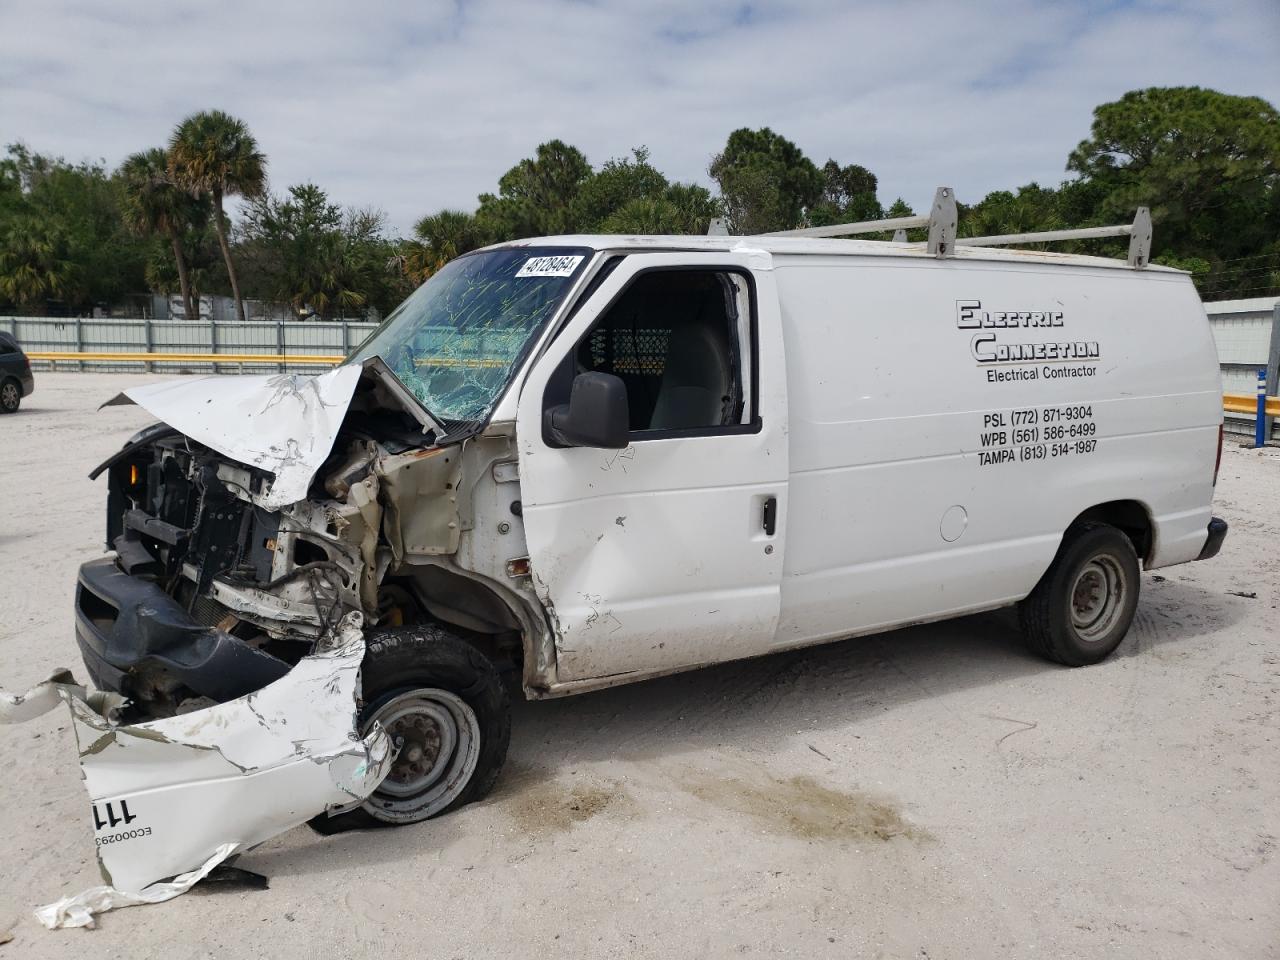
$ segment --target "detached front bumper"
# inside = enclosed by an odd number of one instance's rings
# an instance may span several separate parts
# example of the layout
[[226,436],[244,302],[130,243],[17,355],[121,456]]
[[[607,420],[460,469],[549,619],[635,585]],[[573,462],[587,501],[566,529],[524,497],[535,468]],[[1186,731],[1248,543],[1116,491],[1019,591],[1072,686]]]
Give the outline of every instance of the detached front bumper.
[[198,622],[156,584],[124,573],[110,556],[85,564],[80,568],[76,594],[76,636],[84,662],[96,688],[117,692],[131,698],[142,698],[146,691],[139,685],[138,676],[155,670],[189,688],[195,694],[223,702],[249,694],[285,676],[291,665],[224,631]]
[[91,925],[94,914],[117,907],[164,901],[183,892],[220,862],[314,816],[349,809],[364,802],[386,776],[394,757],[393,743],[377,723],[362,734],[358,726],[359,671],[365,650],[360,614],[350,614],[284,677],[246,696],[181,715],[131,725],[119,722],[119,698],[85,691],[64,670],[22,695],[0,694],[0,721],[18,723],[51,709],[60,697],[70,708],[85,786],[89,794],[99,866],[105,883],[36,911],[47,927]]

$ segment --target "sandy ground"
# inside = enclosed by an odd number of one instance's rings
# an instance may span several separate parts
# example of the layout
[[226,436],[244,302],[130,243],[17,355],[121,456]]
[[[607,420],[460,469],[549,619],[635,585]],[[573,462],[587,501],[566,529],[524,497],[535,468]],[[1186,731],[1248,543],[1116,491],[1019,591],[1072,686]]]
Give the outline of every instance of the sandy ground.
[[[1007,614],[983,615],[558,701],[517,705],[508,769],[491,799],[421,827],[321,838],[299,827],[248,854],[241,864],[270,876],[269,892],[197,890],[168,904],[112,912],[92,931],[43,931],[29,909],[97,882],[88,814],[67,719],[60,711],[0,733],[4,804],[0,809],[0,932],[11,930],[2,957],[525,957],[856,956],[879,957],[1280,957],[1280,454],[1230,449],[1225,454],[1216,502],[1233,529],[1218,560],[1146,574],[1135,627],[1116,657],[1098,667],[1069,671],[1024,654]],[[80,668],[72,631],[72,589],[77,563],[100,552],[105,488],[84,475],[147,419],[136,407],[94,408],[138,376],[44,374],[20,415],[0,418],[0,684],[23,689],[60,664]]]

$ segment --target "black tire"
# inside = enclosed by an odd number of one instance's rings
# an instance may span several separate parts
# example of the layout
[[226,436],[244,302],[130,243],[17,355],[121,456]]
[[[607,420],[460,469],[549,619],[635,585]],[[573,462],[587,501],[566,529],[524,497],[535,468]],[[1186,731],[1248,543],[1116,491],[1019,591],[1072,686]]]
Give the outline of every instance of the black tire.
[[[370,631],[362,671],[363,704],[360,713],[360,729],[363,734],[376,715],[423,692],[439,697],[441,690],[469,706],[478,731],[478,748],[471,751],[475,756],[474,766],[461,789],[440,809],[408,810],[431,790],[431,785],[410,797],[395,797],[383,791],[408,761],[399,759],[385,783],[360,807],[338,816],[319,815],[309,822],[318,833],[331,834],[353,829],[403,825],[437,817],[488,795],[499,775],[508,749],[511,723],[510,702],[496,667],[482,652],[436,624]],[[409,712],[410,725],[422,716]],[[459,746],[451,752],[459,758],[463,750]]]
[[1087,522],[1069,528],[1053,562],[1030,595],[1019,606],[1019,618],[1025,641],[1031,650],[1052,661],[1073,667],[1100,663],[1122,643],[1136,611],[1140,585],[1138,560],[1132,543],[1123,532],[1105,523]]
[[18,380],[11,378],[0,380],[0,414],[16,413],[20,407],[22,396],[22,389],[21,384]]

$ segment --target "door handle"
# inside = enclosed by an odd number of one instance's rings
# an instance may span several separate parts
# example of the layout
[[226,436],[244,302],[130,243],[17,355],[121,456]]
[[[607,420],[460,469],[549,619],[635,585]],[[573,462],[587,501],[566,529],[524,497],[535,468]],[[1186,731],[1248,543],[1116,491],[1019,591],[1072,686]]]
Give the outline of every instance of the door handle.
[[764,501],[762,521],[765,534],[769,536],[773,536],[776,529],[777,507],[777,497],[770,496]]

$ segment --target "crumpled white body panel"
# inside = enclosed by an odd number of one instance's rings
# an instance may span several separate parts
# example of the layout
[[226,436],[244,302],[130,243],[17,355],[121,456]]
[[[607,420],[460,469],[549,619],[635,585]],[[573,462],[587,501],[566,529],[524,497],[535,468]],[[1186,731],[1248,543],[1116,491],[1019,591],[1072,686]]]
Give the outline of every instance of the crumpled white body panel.
[[197,869],[176,877],[171,881],[151,884],[144,891],[137,893],[126,893],[109,886],[98,886],[37,909],[35,915],[47,929],[84,927],[93,928],[95,924],[94,915],[122,907],[164,902],[184,893],[238,849],[238,844],[224,844],[219,846],[212,856]]
[[392,755],[389,737],[378,727],[362,740],[356,730],[356,697],[359,669],[365,649],[359,613],[345,616],[334,635],[277,682],[239,699],[172,718],[125,726],[110,722],[64,686],[60,693],[71,709],[85,783],[90,796],[99,862],[106,884],[42,908],[37,914],[48,927],[83,925],[102,910],[172,898],[182,892],[233,852],[243,851],[326,810],[357,804],[369,796],[389,771]]
[[304,498],[312,477],[330,453],[362,372],[360,364],[346,364],[321,375],[279,374],[240,376],[187,377],[128,389],[106,405],[134,402],[159,419],[193,439],[234,460],[272,472],[276,479],[260,505],[271,511]]

